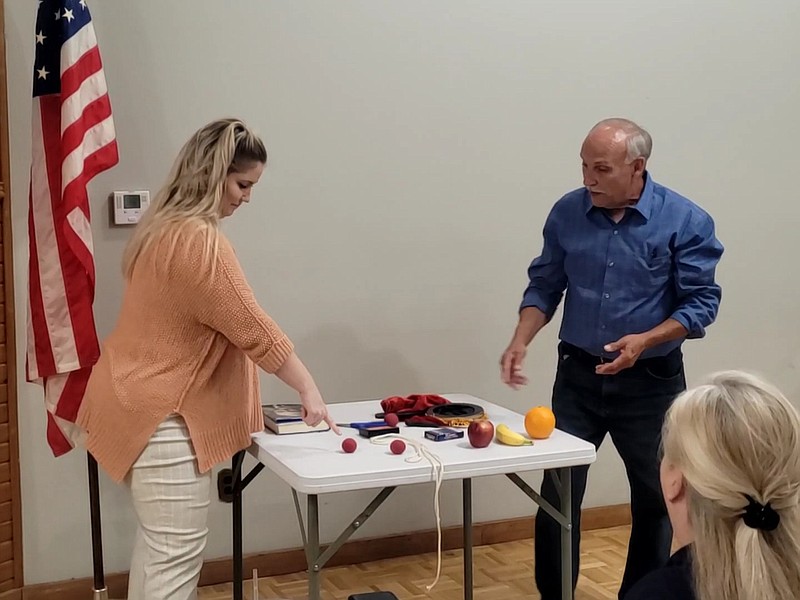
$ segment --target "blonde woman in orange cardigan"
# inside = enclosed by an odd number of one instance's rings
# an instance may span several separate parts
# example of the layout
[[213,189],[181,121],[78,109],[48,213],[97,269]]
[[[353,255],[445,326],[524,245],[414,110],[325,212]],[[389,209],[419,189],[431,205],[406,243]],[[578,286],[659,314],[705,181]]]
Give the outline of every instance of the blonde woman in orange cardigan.
[[219,228],[219,223],[246,203],[265,166],[268,154],[261,140],[238,119],[221,119],[202,127],[183,146],[167,180],[133,234],[122,258],[126,287],[117,325],[103,344],[101,355],[90,379],[78,422],[86,431],[86,447],[113,480],[129,486],[139,526],[131,564],[128,600],[194,600],[206,542],[212,467],[250,445],[251,433],[264,429],[257,368],[277,376],[299,394],[306,422],[313,426],[324,420],[338,433],[315,382],[294,351],[292,342],[257,302],[230,244]]

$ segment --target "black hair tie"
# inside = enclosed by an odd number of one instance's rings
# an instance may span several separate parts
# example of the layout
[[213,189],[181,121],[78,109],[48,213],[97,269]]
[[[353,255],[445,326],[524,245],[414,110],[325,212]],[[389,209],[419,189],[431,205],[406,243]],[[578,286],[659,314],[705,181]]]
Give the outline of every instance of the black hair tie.
[[766,531],[772,531],[777,528],[780,521],[780,516],[769,504],[763,505],[758,502],[748,495],[745,496],[749,503],[745,510],[744,514],[742,515],[745,525],[751,528]]

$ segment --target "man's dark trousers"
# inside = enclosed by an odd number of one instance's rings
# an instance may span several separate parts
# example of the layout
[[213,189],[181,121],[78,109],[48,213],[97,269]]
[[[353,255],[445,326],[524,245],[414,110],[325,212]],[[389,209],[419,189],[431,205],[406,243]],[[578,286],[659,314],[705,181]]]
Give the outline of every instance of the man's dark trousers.
[[[659,449],[664,416],[675,397],[686,388],[682,354],[679,348],[666,356],[639,360],[632,367],[614,375],[597,375],[594,369],[602,360],[562,341],[559,345],[558,367],[554,385],[552,402],[557,427],[599,447],[605,436],[609,434],[625,465],[631,492],[632,528],[625,571],[619,594],[620,600],[632,585],[648,572],[665,564],[670,554],[672,533],[661,491],[659,475]],[[539,508],[535,525],[535,578],[542,600],[561,600],[560,525]],[[572,468],[572,548],[573,590],[578,579],[580,548],[580,509],[586,487],[588,466]],[[557,508],[560,503],[551,472],[545,472],[540,495]]]

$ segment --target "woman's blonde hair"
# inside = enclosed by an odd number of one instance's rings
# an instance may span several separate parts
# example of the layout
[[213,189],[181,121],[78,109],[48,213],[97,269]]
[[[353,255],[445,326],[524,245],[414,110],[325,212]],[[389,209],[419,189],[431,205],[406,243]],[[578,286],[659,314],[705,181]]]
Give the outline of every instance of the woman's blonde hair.
[[689,516],[694,532],[692,555],[696,594],[699,600],[780,600],[799,597],[800,588],[800,419],[796,410],[777,388],[750,374],[733,371],[713,375],[707,383],[687,391],[677,398],[666,417],[663,435],[664,460],[676,466],[683,474],[687,487]]
[[[222,118],[207,124],[194,133],[181,149],[168,176],[167,181],[157,194],[134,231],[123,254],[123,273],[126,279],[130,279],[137,259],[166,227],[174,225],[176,234],[183,227],[191,226],[198,227],[205,237],[204,259],[208,259],[216,255],[218,244],[218,226],[221,215],[221,202],[224,195],[226,178],[232,172],[241,172],[257,163],[266,164],[267,153],[263,142],[240,120],[232,118]],[[168,260],[174,247],[174,243],[164,258]]]

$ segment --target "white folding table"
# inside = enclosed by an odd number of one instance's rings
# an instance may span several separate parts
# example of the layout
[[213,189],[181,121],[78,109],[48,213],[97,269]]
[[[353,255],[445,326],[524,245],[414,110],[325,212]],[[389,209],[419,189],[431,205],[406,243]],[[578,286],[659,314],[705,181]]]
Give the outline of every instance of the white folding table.
[[[232,478],[234,575],[234,600],[242,600],[242,491],[265,466],[291,486],[307,560],[309,576],[309,599],[320,599],[320,573],[325,564],[348,539],[398,486],[433,482],[433,468],[427,460],[411,463],[404,460],[416,453],[410,445],[402,456],[393,455],[387,445],[374,444],[351,429],[345,429],[341,437],[329,432],[279,436],[266,431],[253,435],[253,445],[247,450],[259,463],[243,478],[241,470],[246,451],[239,452],[233,459]],[[592,464],[597,457],[592,444],[556,429],[547,440],[538,440],[531,446],[512,447],[493,441],[485,448],[473,448],[466,437],[437,443],[424,438],[425,427],[411,427],[400,424],[400,434],[408,439],[423,441],[443,464],[443,480],[462,479],[464,554],[464,600],[472,600],[472,478],[490,475],[505,475],[561,525],[562,599],[573,599],[571,580],[571,467]],[[342,532],[335,541],[322,550],[320,546],[318,499],[319,494],[363,489],[381,489],[374,499]],[[504,423],[519,432],[524,432],[524,416],[487,401],[465,394],[442,394],[452,402],[462,402],[480,405],[494,424]],[[561,506],[553,507],[519,477],[518,473],[554,469]],[[329,412],[337,422],[371,421],[381,409],[378,400],[329,405]],[[358,450],[350,455],[341,450],[341,441],[348,435],[357,438]],[[304,525],[298,494],[307,495],[307,517]]]

